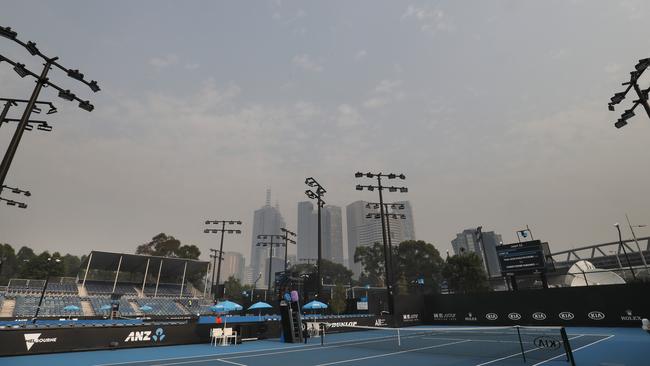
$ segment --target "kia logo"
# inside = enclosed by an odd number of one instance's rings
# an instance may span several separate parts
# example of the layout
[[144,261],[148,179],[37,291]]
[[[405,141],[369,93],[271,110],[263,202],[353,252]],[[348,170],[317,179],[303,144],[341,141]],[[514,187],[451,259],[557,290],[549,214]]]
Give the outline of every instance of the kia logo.
[[508,314],[508,318],[515,321],[521,319],[521,315],[519,313],[513,312]]
[[485,316],[487,320],[492,320],[490,321],[496,320],[498,319],[498,315],[495,313],[487,313],[489,314],[485,314],[487,315]]
[[532,318],[539,321],[547,319],[546,318],[546,314],[541,312],[534,312],[536,313],[532,314]]
[[560,319],[568,321],[568,320],[572,320],[574,318],[574,314],[570,312],[562,312],[558,314],[558,315]]
[[535,338],[533,342],[536,347],[541,348],[554,350],[560,348],[561,343],[558,339],[546,336],[541,336],[536,338]]
[[605,314],[599,311],[593,311],[589,313],[588,312],[588,317],[593,320],[601,320],[605,318]]

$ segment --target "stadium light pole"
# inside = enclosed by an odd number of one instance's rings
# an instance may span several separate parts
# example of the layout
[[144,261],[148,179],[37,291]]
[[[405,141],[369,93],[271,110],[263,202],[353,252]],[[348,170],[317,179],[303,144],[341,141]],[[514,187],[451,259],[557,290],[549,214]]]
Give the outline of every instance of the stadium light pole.
[[272,269],[273,247],[283,246],[283,242],[274,242],[274,239],[283,240],[285,236],[274,234],[261,234],[257,236],[257,240],[264,240],[269,239],[269,242],[258,242],[255,246],[264,247],[269,247],[269,253],[268,276],[268,287],[267,289],[269,293],[271,290],[271,279]]
[[62,259],[52,257],[48,257],[50,258],[47,258],[48,263],[47,264],[47,271],[46,280],[40,295],[38,306],[37,306],[35,314],[33,318],[32,323],[35,324],[42,305],[43,300],[46,292],[49,281],[49,280],[51,273],[52,266],[54,266],[54,263],[60,263]]
[[648,266],[643,251],[642,251],[635,233],[633,228],[643,228],[648,226],[644,224],[640,225],[632,225],[629,218],[627,214],[626,215],[626,219],[633,237],[642,260],[642,262],[647,273],[650,273],[648,269]]
[[212,224],[217,225],[221,224],[221,229],[214,229],[208,228],[204,229],[204,233],[210,233],[214,234],[221,233],[220,247],[218,251],[219,259],[217,266],[217,281],[216,283],[218,287],[220,283],[220,277],[221,263],[223,259],[223,249],[224,237],[225,233],[232,234],[240,234],[243,232],[238,229],[226,229],[226,224],[231,225],[242,225],[242,222],[238,220],[206,220],[204,224],[208,225]]
[[216,261],[218,258],[221,262],[222,259],[220,255],[218,255],[219,251],[217,249],[209,248],[210,253],[211,253],[209,257],[213,260],[212,269],[211,284],[210,288],[211,292],[211,295],[215,301],[217,300],[216,295],[213,291],[214,285],[215,275]]
[[64,89],[51,82],[47,76],[51,68],[55,67],[67,73],[68,76],[85,84],[94,92],[98,92],[100,89],[95,79],[89,82],[84,79],[84,75],[77,70],[69,69],[62,66],[57,62],[58,57],[50,58],[41,53],[37,47],[35,42],[31,41],[26,43],[17,38],[17,33],[9,27],[4,27],[0,26],[0,36],[13,41],[24,47],[31,55],[40,57],[45,61],[43,69],[39,75],[27,69],[24,64],[18,63],[0,55],[0,63],[6,62],[13,66],[14,71],[21,77],[31,76],[36,79],[36,84],[15,132],[0,165],[0,186],[4,185],[5,180],[23,134],[25,130],[31,114],[33,111],[40,93],[43,87],[48,86],[59,91],[59,97],[71,101],[75,100],[79,101],[79,107],[89,112],[93,110],[94,106],[88,101],[79,98],[69,90]]
[[[406,207],[404,204],[396,203],[384,203],[384,208],[386,224],[387,236],[388,240],[389,256],[389,263],[392,272],[395,268],[394,267],[393,256],[392,237],[390,229],[390,220],[391,218],[396,220],[401,219],[406,219],[406,215],[393,213],[388,213],[389,208],[395,210],[402,210]],[[383,219],[380,213],[368,213],[365,218]],[[380,203],[367,203],[365,208],[372,209],[377,209],[380,207]]]
[[[365,189],[369,191],[373,191],[377,189],[379,193],[380,212],[381,218],[385,217],[383,197],[383,190],[387,189],[390,192],[395,192],[408,193],[408,187],[382,186],[382,177],[389,179],[399,179],[403,180],[406,178],[404,174],[399,174],[391,173],[387,174],[381,173],[375,173],[369,172],[367,173],[355,172],[355,178],[362,178],[364,177],[377,179],[377,185],[356,185],[356,190],[362,191]],[[392,275],[392,270],[390,267],[390,255],[388,245],[385,220],[381,219],[382,229],[382,236],[384,249],[385,281],[388,298],[389,312],[392,316],[395,312],[394,305],[394,299]]]
[[288,236],[296,237],[296,233],[293,232],[285,228],[284,228],[279,229],[283,232],[284,232],[285,250],[284,267],[284,271],[287,272],[288,270],[288,244],[290,243],[296,245],[296,241]]
[[312,176],[305,179],[305,184],[313,189],[309,189],[304,192],[308,198],[316,200],[317,204],[317,222],[318,220],[317,236],[317,297],[320,297],[322,288],[322,273],[321,269],[322,255],[322,234],[321,209],[325,206],[325,202],[322,198],[326,191]]
[[635,115],[634,110],[637,106],[642,105],[645,110],[649,118],[650,116],[650,106],[648,103],[648,95],[650,91],[650,87],[646,89],[642,90],[638,84],[638,80],[643,73],[650,65],[650,58],[646,58],[638,61],[634,71],[630,72],[630,80],[621,84],[628,87],[622,92],[615,93],[608,104],[608,109],[611,111],[615,111],[615,106],[624,100],[628,92],[633,88],[639,99],[633,101],[632,107],[626,110],[614,124],[617,129],[619,129],[627,125],[627,120]]
[[[5,189],[7,189],[16,194],[21,194],[27,197],[31,196],[31,192],[12,187],[11,187],[4,185],[0,187],[0,193]],[[19,208],[27,208],[27,204],[13,200],[0,197],[0,201],[5,201],[7,205],[11,206],[15,206]]]
[[622,250],[623,250],[626,260],[629,269],[632,274],[633,279],[636,281],[636,276],[630,261],[626,250],[622,240],[622,236],[619,223],[615,223],[614,225],[616,228],[618,232],[619,240],[619,245]]

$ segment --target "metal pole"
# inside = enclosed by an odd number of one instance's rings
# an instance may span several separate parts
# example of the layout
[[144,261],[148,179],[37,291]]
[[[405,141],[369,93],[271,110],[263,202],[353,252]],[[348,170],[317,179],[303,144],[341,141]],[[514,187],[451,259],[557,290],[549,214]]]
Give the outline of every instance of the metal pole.
[[534,238],[532,232],[529,227],[530,226],[526,225],[526,228],[529,233],[531,237],[531,241],[535,239]]
[[619,238],[619,244],[621,249],[622,247],[626,260],[627,264],[632,274],[633,279],[636,280],[636,276],[633,269],[626,251],[622,240],[622,236],[620,228],[620,227],[617,223],[616,227],[618,232]]
[[[2,111],[0,114],[0,128],[4,122],[5,119],[11,106],[11,102],[9,101],[7,101],[4,106]],[[0,190],[1,192],[2,188],[0,185]]]
[[208,261],[208,264],[204,280],[204,284],[203,299],[205,299],[208,286],[207,285],[209,274],[210,268],[210,264]]
[[[390,227],[390,217],[388,213],[388,204],[385,205],[385,210],[386,214],[385,215],[388,244],[389,263],[391,275],[392,276],[394,268],[393,266],[392,245],[392,241]],[[384,217],[382,217],[382,220],[384,220]]]
[[269,248],[269,254],[268,273],[268,290],[270,293],[271,287],[271,281],[272,263],[273,243],[273,236],[275,235],[271,235],[271,240]]
[[219,252],[218,254],[219,258],[217,266],[217,284],[216,282],[217,287],[219,286],[220,282],[220,274],[221,264],[223,253],[223,247],[225,231],[225,226],[226,222],[224,220],[222,223],[222,228],[220,246]]
[[285,232],[285,250],[284,267],[284,271],[287,272],[288,270],[288,232]]
[[183,273],[181,287],[179,298],[182,298],[184,286],[186,271],[187,265],[187,261],[185,261]]
[[633,238],[635,242],[643,263],[646,272],[648,272],[648,267],[647,263],[645,259],[645,255],[641,249],[638,241],[628,216],[627,213],[625,216],[632,234]]
[[317,267],[317,278],[318,282],[317,289],[317,295],[319,298],[322,290],[322,274],[321,270],[322,250],[322,239],[321,209],[322,205],[320,189],[316,189],[318,210],[317,213],[318,226],[317,233],[318,250]]
[[86,289],[85,288],[85,285],[87,276],[90,266],[92,258],[92,254],[94,254],[91,252],[88,259],[88,262],[84,276],[82,284],[82,288]]
[[150,262],[150,258],[147,258],[147,263],[143,280],[142,289],[142,294],[144,295],[146,280],[148,274],[148,270]]
[[118,267],[117,269],[115,278],[114,283],[113,290],[112,288],[112,293],[114,293],[116,288],[116,285],[118,278],[121,267],[122,260],[123,256],[120,256],[119,262],[118,263]]
[[47,81],[47,75],[52,65],[59,57],[55,57],[46,61],[42,72],[38,80],[15,132],[0,165],[0,187],[4,185],[5,180],[23,134],[39,94],[43,86]]
[[[394,313],[393,291],[392,289],[391,272],[389,264],[388,250],[387,245],[386,229],[384,219],[381,220],[382,228],[382,234],[384,250],[385,274],[385,282],[387,290],[388,300],[389,314],[393,315]],[[384,209],[383,196],[382,192],[383,188],[381,184],[381,176],[377,175],[379,195],[380,205],[380,216],[383,218],[384,214]]]
[[159,283],[161,272],[162,267],[163,263],[163,259],[161,257],[160,262],[159,269],[157,277],[156,285],[154,295],[154,297],[157,297],[157,293],[159,285]]

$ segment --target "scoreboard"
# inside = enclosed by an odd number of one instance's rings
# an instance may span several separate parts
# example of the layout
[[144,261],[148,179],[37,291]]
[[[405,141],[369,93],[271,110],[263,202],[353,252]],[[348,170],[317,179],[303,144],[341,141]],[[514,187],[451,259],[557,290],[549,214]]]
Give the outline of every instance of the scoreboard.
[[549,251],[547,243],[542,243],[538,240],[511,244],[498,246],[496,248],[501,269],[502,275],[507,276],[541,273],[545,272],[547,267],[546,260]]

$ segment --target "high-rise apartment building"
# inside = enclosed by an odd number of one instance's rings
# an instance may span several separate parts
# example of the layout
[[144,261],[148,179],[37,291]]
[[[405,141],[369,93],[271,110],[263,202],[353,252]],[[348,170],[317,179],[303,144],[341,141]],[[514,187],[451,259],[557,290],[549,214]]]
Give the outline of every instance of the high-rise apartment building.
[[[257,278],[257,274],[262,273],[262,276],[258,282],[258,288],[261,283],[268,283],[268,247],[259,246],[255,245],[260,242],[268,242],[270,239],[260,240],[256,237],[263,234],[272,235],[282,235],[281,228],[286,227],[285,222],[277,206],[275,207],[271,206],[271,191],[267,190],[266,202],[264,206],[254,212],[251,246],[251,257],[250,266],[253,277]],[[273,256],[284,260],[284,251],[275,247]],[[271,275],[274,276],[274,271]]]
[[[383,243],[382,227],[380,219],[366,217],[367,214],[374,214],[379,213],[379,209],[367,207],[368,202],[364,201],[357,201],[350,204],[346,207],[347,224],[348,244],[348,253],[349,267],[353,272],[355,276],[359,276],[362,270],[361,263],[354,263],[354,255],[357,247],[373,245],[375,242],[379,243]],[[389,225],[386,231],[390,230],[390,238],[392,245],[399,245],[402,241],[409,240],[415,240],[411,207],[408,201],[402,201],[400,203],[405,205],[405,210],[397,210],[387,212],[407,215],[407,219],[396,219],[392,218],[388,219]]]
[[222,281],[226,281],[230,276],[234,277],[242,282],[246,281],[245,274],[245,261],[244,257],[241,253],[235,252],[225,252],[223,258],[221,270],[222,270],[221,277]]
[[[452,247],[456,255],[462,254],[468,252],[473,252],[478,254],[481,258],[483,262],[484,268],[487,274],[492,277],[497,277],[501,275],[500,268],[496,251],[496,247],[502,244],[502,236],[492,231],[486,232],[482,232],[482,236],[483,246],[485,250],[485,257],[483,249],[480,244],[476,239],[476,228],[470,228],[458,233],[456,238],[451,241]],[[485,258],[487,255],[487,264]]]
[[[343,264],[342,216],[340,207],[331,205],[327,205],[321,209],[321,224],[322,258],[336,263]],[[299,261],[314,259],[318,258],[318,215],[313,203],[306,201],[298,203],[297,253]]]

